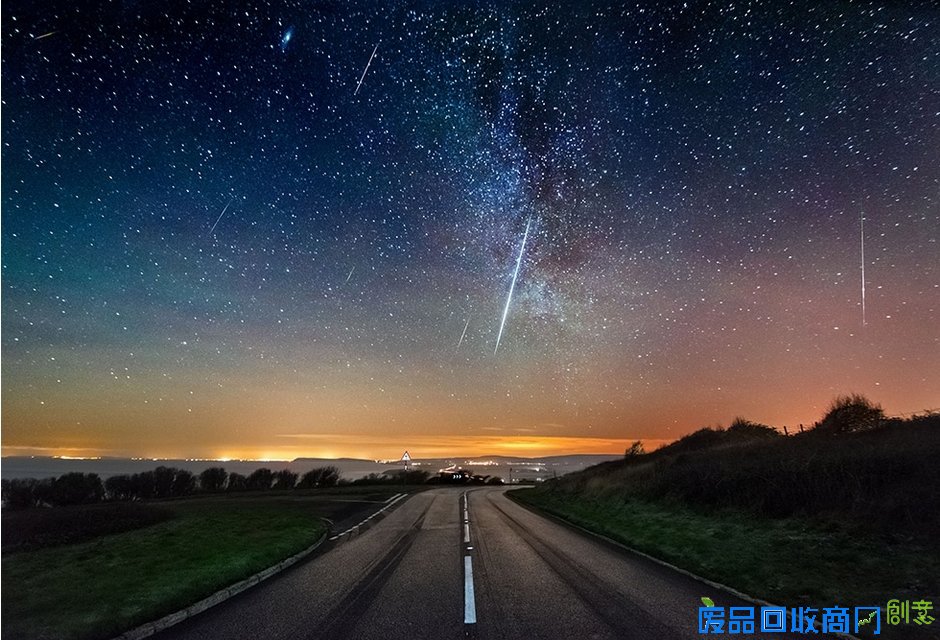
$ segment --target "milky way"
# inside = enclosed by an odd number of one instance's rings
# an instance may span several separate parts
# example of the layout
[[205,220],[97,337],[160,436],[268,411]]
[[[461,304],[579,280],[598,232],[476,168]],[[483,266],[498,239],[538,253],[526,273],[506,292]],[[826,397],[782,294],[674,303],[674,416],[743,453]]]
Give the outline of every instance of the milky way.
[[[940,407],[940,207],[940,11],[928,3],[767,2],[531,6],[527,3],[3,3],[2,381],[4,453],[61,450],[149,455],[300,454],[324,451],[398,456],[400,445],[419,438],[575,438],[666,439],[740,415],[779,426],[813,421],[836,393],[863,392],[895,414]],[[500,320],[522,236],[530,220],[524,262],[501,337]],[[864,214],[866,256],[861,263],[858,231]]]

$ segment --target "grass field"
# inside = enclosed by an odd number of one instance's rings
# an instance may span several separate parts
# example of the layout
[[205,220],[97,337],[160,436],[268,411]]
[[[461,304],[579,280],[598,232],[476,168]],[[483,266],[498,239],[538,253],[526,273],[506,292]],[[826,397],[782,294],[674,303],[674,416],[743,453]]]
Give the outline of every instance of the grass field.
[[4,638],[32,639],[46,638],[79,639],[107,638],[182,608],[274,564],[314,543],[326,530],[315,500],[307,499],[246,496],[235,498],[209,498],[163,502],[158,509],[170,511],[170,519],[155,518],[153,523],[131,530],[103,535],[80,542],[6,553],[2,562],[2,634]]
[[[750,438],[747,432],[701,430],[657,451],[609,462],[560,478],[556,490],[587,497],[646,500],[652,502],[673,501],[705,510],[735,509],[762,518],[810,517],[844,522],[851,521],[889,537],[915,536],[925,540],[940,538],[940,416],[928,422],[902,424],[864,432],[832,436],[810,432],[803,435]],[[697,443],[704,435],[714,442]]]
[[42,548],[80,542],[102,536],[140,528],[173,518],[174,512],[156,505],[136,502],[120,502],[55,508],[39,508],[3,511],[2,550],[4,557],[11,552]]
[[[510,492],[513,498],[687,570],[762,599],[789,606],[885,606],[890,599],[931,601],[940,608],[940,439],[940,418],[934,416],[887,421],[882,427],[835,435],[817,431],[785,438],[764,427],[744,424],[727,430],[703,429],[653,453],[634,453],[549,482],[537,488]],[[940,638],[940,627],[935,622],[930,628],[900,627],[885,631],[885,638]]]
[[587,499],[538,489],[511,491],[511,497],[702,576],[763,599],[787,605],[883,605],[889,598],[929,598],[940,593],[940,558],[932,547],[910,540],[887,543],[881,536],[854,527],[795,518],[763,519],[732,510],[705,513],[674,502],[621,501],[608,498]]

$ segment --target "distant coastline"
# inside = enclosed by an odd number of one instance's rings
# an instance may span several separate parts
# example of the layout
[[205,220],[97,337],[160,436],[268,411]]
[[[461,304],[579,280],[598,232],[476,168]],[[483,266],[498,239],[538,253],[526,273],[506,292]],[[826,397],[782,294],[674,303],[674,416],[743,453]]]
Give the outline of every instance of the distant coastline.
[[[316,467],[336,466],[344,479],[354,479],[400,467],[399,462],[348,458],[331,459],[321,458],[299,458],[292,460],[224,460],[188,459],[110,458],[76,458],[41,456],[8,456],[0,459],[0,475],[3,479],[56,477],[69,472],[96,473],[103,479],[114,475],[138,473],[162,466],[174,467],[198,473],[209,467],[224,467],[227,471],[248,474],[259,468],[267,468],[272,470],[289,469],[300,474]],[[602,462],[623,457],[615,454],[574,454],[533,458],[496,456],[484,456],[418,459],[412,461],[413,468],[429,471],[433,476],[440,469],[455,466],[471,469],[480,474],[508,478],[511,468],[516,477],[549,477],[566,474]]]

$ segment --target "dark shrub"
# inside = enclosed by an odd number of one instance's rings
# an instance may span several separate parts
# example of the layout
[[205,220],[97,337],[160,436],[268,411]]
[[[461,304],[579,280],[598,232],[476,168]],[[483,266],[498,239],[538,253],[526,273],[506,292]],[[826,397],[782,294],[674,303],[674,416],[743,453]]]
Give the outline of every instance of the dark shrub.
[[34,491],[38,483],[35,479],[30,478],[26,479],[2,480],[2,497],[4,505],[11,509],[23,509],[31,507],[35,505],[37,500]]
[[173,485],[177,470],[173,468],[163,466],[159,466],[153,471],[154,487],[154,497],[159,498],[165,498],[173,495]]
[[145,471],[147,472],[136,473],[131,476],[132,491],[135,498],[143,500],[152,498],[156,496],[155,485],[155,475],[154,471]]
[[228,477],[227,490],[231,492],[238,491],[244,491],[248,489],[247,478],[243,474],[232,472]]
[[105,481],[105,487],[108,499],[121,501],[135,499],[134,484],[132,477],[128,475],[117,475],[109,477]]
[[731,437],[737,439],[760,438],[772,438],[782,435],[775,429],[767,425],[756,423],[737,416],[727,430],[727,434]]
[[427,471],[421,470],[409,470],[404,473],[404,481],[408,484],[425,484],[428,480],[430,475]]
[[630,458],[644,455],[646,452],[644,447],[641,441],[637,440],[632,443],[630,447],[625,450],[625,458]]
[[98,475],[91,473],[87,474],[75,472],[62,475],[53,481],[50,494],[48,498],[50,503],[57,506],[68,505],[86,504],[101,501],[104,496],[104,487]]
[[884,413],[880,405],[876,405],[860,394],[852,394],[847,396],[840,396],[835,399],[823,419],[815,425],[815,429],[825,433],[838,434],[869,430],[879,426],[885,418]]
[[171,495],[176,496],[184,496],[192,494],[196,488],[196,478],[194,474],[187,470],[176,470],[171,491]]
[[228,475],[225,469],[221,467],[210,467],[201,472],[199,476],[199,482],[200,488],[204,491],[213,492],[222,490],[225,487]]
[[298,484],[298,488],[310,489],[317,488],[332,487],[338,484],[340,477],[339,469],[333,466],[326,466],[328,467],[315,468],[305,473]]
[[299,475],[287,469],[283,469],[274,474],[274,487],[277,489],[293,489],[297,483],[298,476]]
[[255,491],[260,490],[267,490],[271,489],[274,477],[273,473],[270,469],[264,468],[260,468],[251,473],[247,479],[247,489]]

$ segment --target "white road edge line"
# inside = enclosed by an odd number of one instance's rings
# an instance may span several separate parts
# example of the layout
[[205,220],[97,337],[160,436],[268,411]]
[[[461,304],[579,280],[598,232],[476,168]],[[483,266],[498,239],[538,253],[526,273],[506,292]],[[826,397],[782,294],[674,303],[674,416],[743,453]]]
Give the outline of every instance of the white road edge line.
[[464,523],[463,527],[464,531],[464,543],[469,543],[470,541],[469,525],[468,523]]
[[397,502],[403,498],[407,497],[407,493],[401,493],[394,496],[387,501],[385,506],[366,518],[356,525],[337,535],[329,539],[331,541],[342,537],[354,531],[358,531],[360,527],[368,522],[373,518],[381,514],[391,507]]
[[465,564],[465,624],[476,624],[476,619],[475,603],[472,570],[472,561],[470,555],[464,556]]

